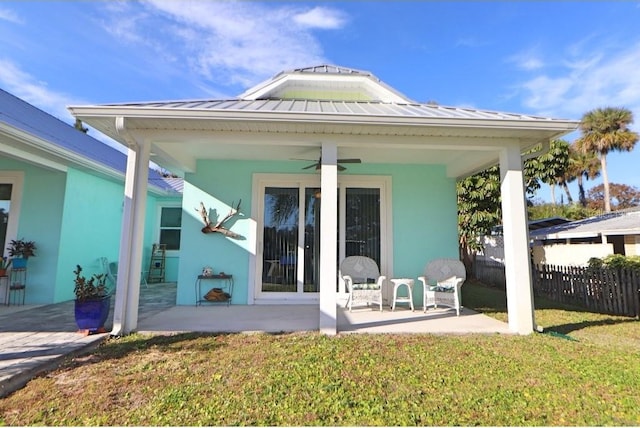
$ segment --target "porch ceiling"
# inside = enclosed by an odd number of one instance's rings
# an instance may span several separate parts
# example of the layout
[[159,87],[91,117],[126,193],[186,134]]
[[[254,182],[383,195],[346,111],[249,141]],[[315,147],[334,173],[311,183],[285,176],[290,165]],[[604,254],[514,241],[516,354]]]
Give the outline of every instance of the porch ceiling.
[[280,160],[296,162],[303,166],[305,162],[291,159],[318,159],[323,141],[337,143],[339,158],[361,158],[363,163],[444,164],[448,175],[455,178],[468,175],[498,162],[499,150],[507,144],[518,143],[523,152],[539,143],[556,138],[575,129],[578,122],[570,121],[531,119],[442,118],[426,117],[323,114],[280,112],[190,110],[113,106],[69,107],[73,114],[86,123],[126,146],[126,139],[117,131],[116,118],[124,118],[126,132],[136,140],[151,142],[152,161],[177,173],[194,172],[197,159]]

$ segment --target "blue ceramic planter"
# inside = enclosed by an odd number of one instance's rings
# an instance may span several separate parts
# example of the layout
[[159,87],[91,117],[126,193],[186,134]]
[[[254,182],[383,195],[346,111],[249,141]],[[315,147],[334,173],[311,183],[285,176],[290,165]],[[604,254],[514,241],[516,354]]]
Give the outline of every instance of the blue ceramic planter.
[[28,258],[13,258],[11,261],[11,265],[16,269],[22,269],[26,268]]
[[90,332],[95,332],[103,328],[109,314],[111,296],[107,296],[100,300],[91,300],[83,301],[75,300],[75,318],[77,326],[81,330],[87,330]]

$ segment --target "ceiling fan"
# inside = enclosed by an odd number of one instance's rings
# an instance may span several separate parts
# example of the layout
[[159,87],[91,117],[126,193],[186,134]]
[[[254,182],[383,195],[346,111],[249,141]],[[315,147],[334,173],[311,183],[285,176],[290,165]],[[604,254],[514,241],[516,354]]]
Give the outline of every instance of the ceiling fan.
[[[355,158],[347,158],[345,159],[338,159],[337,161],[338,165],[337,166],[338,171],[342,171],[346,170],[346,167],[345,167],[340,164],[353,163],[361,163],[361,159]],[[302,169],[306,169],[315,168],[316,170],[320,170],[321,168],[322,162],[321,157],[320,157],[317,162],[314,163],[303,168]],[[300,160],[309,160],[307,159],[297,159]]]

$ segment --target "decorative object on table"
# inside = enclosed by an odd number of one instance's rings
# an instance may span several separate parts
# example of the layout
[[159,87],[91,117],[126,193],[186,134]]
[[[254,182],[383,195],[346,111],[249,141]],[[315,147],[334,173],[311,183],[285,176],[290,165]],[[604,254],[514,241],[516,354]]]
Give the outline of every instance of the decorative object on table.
[[220,233],[230,238],[238,239],[242,236],[222,226],[224,223],[239,212],[239,208],[241,203],[241,198],[238,203],[234,208],[232,202],[232,208],[228,214],[223,219],[218,221],[214,226],[209,218],[208,211],[205,206],[203,202],[200,202],[200,209],[196,209],[196,211],[199,211],[206,226],[200,230],[204,233],[211,233],[215,232]]
[[7,248],[9,255],[12,259],[12,265],[14,269],[22,269],[26,268],[28,258],[36,255],[35,252],[37,248],[34,241],[28,241],[24,239],[19,239],[15,240],[11,240]]
[[202,276],[209,277],[213,276],[214,274],[213,268],[209,266],[205,266],[202,270]]
[[106,284],[107,275],[103,274],[93,274],[89,279],[81,275],[83,269],[78,264],[76,268],[73,272],[76,276],[75,281],[74,292],[76,296],[74,310],[75,308],[75,319],[80,333],[84,334],[105,333],[104,325],[108,317],[110,307],[111,293]]
[[441,258],[430,261],[426,266],[424,271],[424,275],[417,278],[423,283],[423,309],[425,313],[428,306],[434,306],[435,309],[440,305],[450,307],[456,309],[456,315],[459,316],[461,307],[461,289],[462,285],[466,279],[466,271],[464,265],[460,260],[454,259]]
[[231,295],[220,288],[213,288],[207,292],[204,296],[205,299],[209,301],[225,302],[229,300],[231,297]]

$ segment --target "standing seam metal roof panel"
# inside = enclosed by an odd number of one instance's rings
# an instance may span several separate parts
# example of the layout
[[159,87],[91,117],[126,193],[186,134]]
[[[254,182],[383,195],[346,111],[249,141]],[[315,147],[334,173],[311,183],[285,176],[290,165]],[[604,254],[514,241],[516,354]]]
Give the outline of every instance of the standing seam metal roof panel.
[[[391,103],[371,101],[347,101],[325,100],[287,99],[252,100],[233,99],[227,100],[193,101],[177,101],[142,103],[104,104],[108,107],[122,107],[158,109],[199,110],[224,111],[224,110],[285,112],[298,113],[313,113],[336,112],[340,114],[366,115],[379,116],[418,117],[453,119],[517,120],[530,121],[565,121],[561,119],[556,119],[539,116],[483,110],[426,104],[413,104]],[[322,103],[322,108],[317,107]]]

